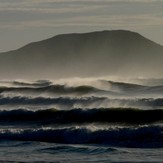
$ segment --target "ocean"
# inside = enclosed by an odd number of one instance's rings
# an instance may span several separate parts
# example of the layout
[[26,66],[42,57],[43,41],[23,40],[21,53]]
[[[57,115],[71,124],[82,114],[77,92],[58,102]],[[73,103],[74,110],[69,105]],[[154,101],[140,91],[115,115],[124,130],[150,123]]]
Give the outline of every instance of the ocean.
[[77,162],[81,163],[92,162],[133,162],[163,162],[163,79],[146,79],[142,78],[128,79],[121,79],[105,77],[106,78],[77,78],[67,79],[30,81],[24,80],[6,80],[0,81],[0,162],[19,162],[24,163],[29,162],[33,163],[40,162],[54,162],[58,163],[67,162]]

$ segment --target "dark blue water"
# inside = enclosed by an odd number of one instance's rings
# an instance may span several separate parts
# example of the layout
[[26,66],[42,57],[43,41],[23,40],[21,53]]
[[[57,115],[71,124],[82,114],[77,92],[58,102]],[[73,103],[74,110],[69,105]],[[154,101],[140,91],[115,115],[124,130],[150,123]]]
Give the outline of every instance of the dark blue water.
[[106,79],[78,79],[54,80],[41,80],[32,82],[30,81],[0,81],[0,162],[162,162],[163,146],[163,80],[139,79],[117,82]]

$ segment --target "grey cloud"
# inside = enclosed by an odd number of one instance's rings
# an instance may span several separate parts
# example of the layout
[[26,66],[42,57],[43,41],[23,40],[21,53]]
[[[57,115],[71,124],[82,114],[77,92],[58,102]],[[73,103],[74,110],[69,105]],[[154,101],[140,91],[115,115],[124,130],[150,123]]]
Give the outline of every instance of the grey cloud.
[[136,25],[140,27],[156,25],[162,25],[162,21],[163,13],[162,11],[163,1],[155,0],[133,0],[135,1],[129,0],[100,0],[102,1],[94,0],[49,0],[43,1],[45,0],[27,0],[29,1],[23,0],[7,0],[5,1],[0,1],[0,28],[8,27],[14,28],[41,27],[64,26],[68,26],[72,25],[77,26],[81,25],[86,26],[94,25],[99,26],[119,26],[119,27]]

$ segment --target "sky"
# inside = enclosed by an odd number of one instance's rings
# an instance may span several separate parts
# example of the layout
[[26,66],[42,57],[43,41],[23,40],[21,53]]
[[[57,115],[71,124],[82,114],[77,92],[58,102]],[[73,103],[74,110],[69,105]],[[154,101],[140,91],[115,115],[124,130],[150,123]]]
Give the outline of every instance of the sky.
[[8,51],[17,49],[31,42],[35,42],[49,38],[59,34],[70,33],[81,33],[95,31],[110,30],[123,29],[137,32],[150,39],[162,45],[163,45],[163,0],[0,0],[0,52]]

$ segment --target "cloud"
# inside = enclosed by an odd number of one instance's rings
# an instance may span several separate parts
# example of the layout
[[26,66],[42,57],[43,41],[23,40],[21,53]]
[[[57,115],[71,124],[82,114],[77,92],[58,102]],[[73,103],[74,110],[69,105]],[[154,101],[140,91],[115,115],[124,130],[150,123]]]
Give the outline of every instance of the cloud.
[[2,27],[4,28],[8,28],[17,29],[21,30],[19,29],[40,28],[62,28],[69,27],[73,28],[78,27],[89,27],[96,28],[94,27],[109,28],[116,28],[129,29],[129,28],[134,30],[139,29],[145,28],[153,26],[158,26],[163,25],[163,21],[162,17],[158,17],[146,15],[137,16],[133,15],[121,15],[123,16],[118,15],[114,16],[103,15],[101,16],[83,16],[71,17],[64,19],[56,19],[38,20],[20,21],[22,22],[18,24],[12,23],[7,23]]
[[72,26],[76,27],[80,26],[84,26],[113,27],[119,27],[126,28],[124,27],[140,28],[144,28],[148,26],[156,26],[163,25],[162,19],[163,15],[162,7],[163,5],[163,1],[159,0],[97,0],[37,0],[6,0],[4,1],[0,1],[0,28],[25,29],[32,28],[59,27]]

